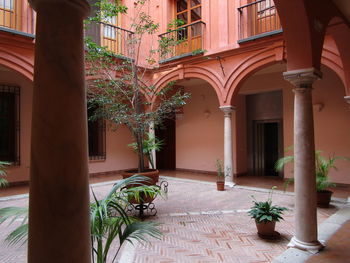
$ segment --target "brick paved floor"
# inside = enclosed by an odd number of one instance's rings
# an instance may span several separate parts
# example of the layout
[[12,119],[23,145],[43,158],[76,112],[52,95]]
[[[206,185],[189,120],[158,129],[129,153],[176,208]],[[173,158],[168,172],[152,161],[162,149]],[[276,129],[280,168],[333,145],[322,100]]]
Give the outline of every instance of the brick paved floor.
[[[293,234],[293,196],[276,191],[273,197],[274,203],[290,208],[285,217],[285,221],[278,223],[276,230],[280,232],[282,239],[275,241],[265,241],[257,238],[254,222],[246,214],[252,203],[251,194],[258,200],[264,200],[268,197],[266,191],[255,191],[243,189],[232,188],[222,192],[216,191],[215,183],[190,181],[168,178],[169,184],[169,192],[167,200],[157,198],[155,202],[158,212],[157,216],[147,219],[162,223],[161,228],[164,233],[162,240],[153,240],[148,244],[136,246],[135,262],[164,262],[256,262],[270,262],[276,256],[285,250],[286,245]],[[26,246],[9,247],[0,240],[0,263],[26,263]],[[16,200],[10,200],[0,199],[0,207],[13,206],[25,206],[29,203],[27,197]],[[336,204],[331,208],[318,210],[319,223],[335,212],[340,204]],[[101,197],[111,189],[112,184],[103,184],[92,187],[97,196]],[[4,238],[11,229],[20,222],[16,222],[10,228],[5,225],[0,225],[0,239]]]

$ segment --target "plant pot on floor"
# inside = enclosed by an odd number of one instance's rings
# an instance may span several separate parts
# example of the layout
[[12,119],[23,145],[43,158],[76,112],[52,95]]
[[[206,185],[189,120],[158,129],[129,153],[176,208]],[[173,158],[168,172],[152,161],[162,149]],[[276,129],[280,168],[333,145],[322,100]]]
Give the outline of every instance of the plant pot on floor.
[[332,197],[333,192],[328,190],[317,191],[317,206],[323,208],[328,208],[331,200],[331,195]]
[[275,231],[275,227],[276,221],[260,222],[258,222],[257,220],[255,221],[258,232],[259,237],[263,238],[264,239],[276,239],[280,237],[280,235],[279,233]]
[[220,191],[224,191],[225,189],[225,182],[223,182],[219,181],[221,182],[216,182],[217,186],[217,190]]

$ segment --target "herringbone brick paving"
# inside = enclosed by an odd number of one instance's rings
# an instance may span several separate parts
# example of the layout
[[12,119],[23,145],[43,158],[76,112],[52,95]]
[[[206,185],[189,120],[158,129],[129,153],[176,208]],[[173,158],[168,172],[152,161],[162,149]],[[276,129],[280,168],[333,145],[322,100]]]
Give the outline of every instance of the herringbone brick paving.
[[[169,179],[169,194],[167,200],[155,199],[158,215],[150,220],[162,223],[161,228],[164,234],[162,240],[154,240],[144,245],[137,245],[135,258],[134,262],[144,263],[169,262],[239,262],[250,263],[269,262],[286,249],[286,245],[293,234],[293,215],[292,210],[286,213],[285,220],[277,224],[277,229],[282,235],[281,240],[271,241],[263,241],[257,237],[254,222],[247,216],[246,211],[251,206],[252,194],[258,200],[265,200],[267,196],[266,192],[237,189],[228,189],[223,192],[216,191],[214,184],[198,182],[192,182]],[[26,246],[8,247],[5,243],[0,243],[0,263],[26,263]],[[287,194],[275,193],[273,199],[275,203],[293,209],[293,197]],[[13,206],[24,206],[28,205],[28,198],[0,202],[0,207]],[[319,223],[335,212],[338,208],[334,207],[329,209],[318,209],[318,215]],[[99,198],[109,191],[112,184],[92,187]],[[14,226],[0,225],[0,239],[4,238]]]

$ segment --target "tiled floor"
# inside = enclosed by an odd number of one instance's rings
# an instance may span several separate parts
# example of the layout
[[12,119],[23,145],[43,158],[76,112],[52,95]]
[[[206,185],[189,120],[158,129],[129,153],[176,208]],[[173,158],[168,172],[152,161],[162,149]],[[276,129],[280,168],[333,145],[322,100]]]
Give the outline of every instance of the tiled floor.
[[[267,198],[266,190],[255,191],[246,189],[228,188],[222,192],[216,191],[215,176],[211,175],[182,172],[173,172],[165,171],[161,174],[169,177],[169,192],[167,200],[157,198],[155,201],[158,212],[157,216],[149,219],[162,223],[161,227],[164,234],[162,240],[153,240],[150,244],[137,246],[134,262],[155,262],[247,262],[271,262],[273,258],[281,253],[286,249],[286,245],[293,234],[293,196],[288,193],[278,192],[274,193],[273,199],[274,203],[291,208],[285,215],[285,220],[277,224],[277,230],[281,235],[281,239],[276,241],[265,241],[257,237],[254,223],[246,213],[252,203],[252,194],[258,200],[263,200]],[[26,247],[8,247],[2,243],[0,247],[0,262],[7,263],[25,263]],[[269,189],[274,185],[278,186],[282,191],[282,182],[269,178],[238,178],[238,184]],[[320,223],[336,211],[341,204],[336,203],[330,209],[318,209],[318,219]],[[0,207],[11,206],[25,206],[29,203],[27,197],[18,200],[0,201]],[[111,188],[111,184],[94,186],[95,193],[101,197]],[[0,226],[0,237],[4,237],[13,227]],[[109,181],[121,178],[120,177],[93,178],[94,182]],[[19,191],[11,189],[7,193],[18,194],[26,192],[21,187]],[[334,242],[337,252],[337,239],[344,243],[347,237],[338,237]],[[335,195],[342,198],[346,197],[349,192],[345,191]],[[187,180],[181,180],[181,178],[202,180],[202,182]],[[310,262],[329,262],[316,260]]]

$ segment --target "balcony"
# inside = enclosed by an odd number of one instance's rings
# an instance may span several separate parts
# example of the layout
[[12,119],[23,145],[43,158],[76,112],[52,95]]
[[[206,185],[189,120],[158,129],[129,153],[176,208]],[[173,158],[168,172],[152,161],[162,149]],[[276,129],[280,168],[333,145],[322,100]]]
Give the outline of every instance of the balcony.
[[35,33],[35,17],[36,17],[35,13],[29,6],[26,1],[16,0],[0,0],[0,31],[4,31],[33,38]]
[[164,63],[168,61],[185,57],[199,54],[203,53],[203,46],[204,35],[205,23],[201,21],[193,23],[159,35],[160,53],[160,63]]
[[239,38],[238,43],[241,43],[282,32],[281,23],[273,0],[259,0],[240,7],[238,8],[239,16]]

